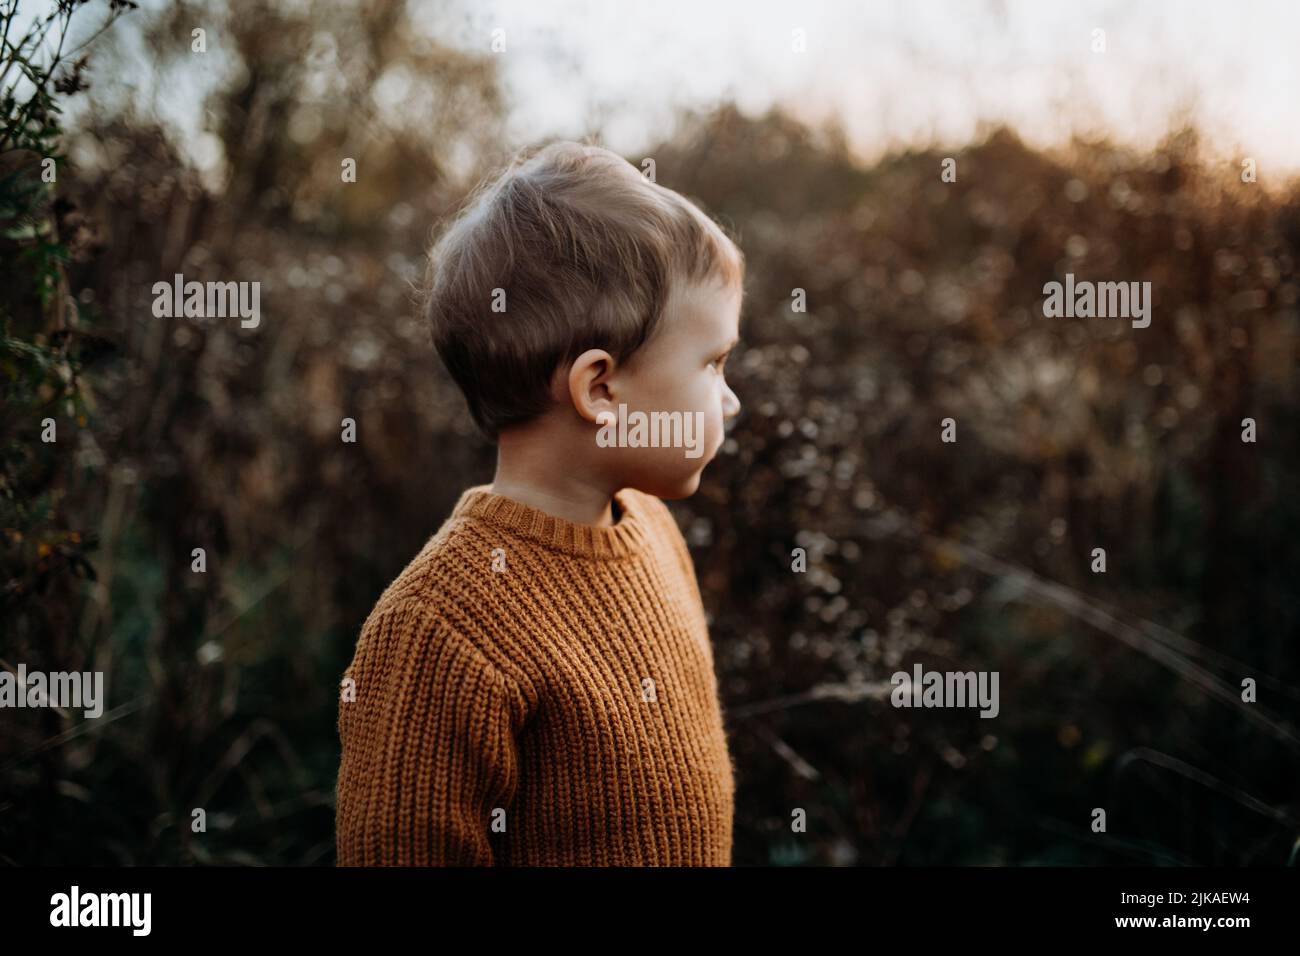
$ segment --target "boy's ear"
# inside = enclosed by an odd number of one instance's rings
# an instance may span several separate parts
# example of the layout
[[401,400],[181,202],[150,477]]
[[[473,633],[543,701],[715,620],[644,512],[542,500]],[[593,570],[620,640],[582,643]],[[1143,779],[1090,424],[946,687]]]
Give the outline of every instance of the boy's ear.
[[611,380],[617,363],[609,353],[600,349],[590,349],[578,356],[571,365],[567,378],[568,395],[577,413],[585,420],[596,424],[602,412],[616,413],[616,404]]

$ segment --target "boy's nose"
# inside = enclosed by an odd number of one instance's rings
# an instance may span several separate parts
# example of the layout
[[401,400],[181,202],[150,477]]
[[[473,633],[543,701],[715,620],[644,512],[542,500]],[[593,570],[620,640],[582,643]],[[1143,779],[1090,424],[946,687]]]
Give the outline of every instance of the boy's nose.
[[729,419],[733,418],[738,415],[741,409],[741,405],[738,398],[729,386],[724,385],[723,406],[723,410],[724,418]]

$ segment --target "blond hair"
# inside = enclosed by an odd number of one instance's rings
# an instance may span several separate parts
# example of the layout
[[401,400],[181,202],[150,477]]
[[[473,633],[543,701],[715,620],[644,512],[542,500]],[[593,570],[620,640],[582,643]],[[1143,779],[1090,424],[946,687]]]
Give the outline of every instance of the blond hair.
[[501,429],[533,419],[551,405],[550,385],[556,370],[590,348],[603,348],[621,362],[648,340],[660,321],[674,282],[717,278],[730,285],[743,282],[744,254],[717,223],[679,193],[650,181],[626,160],[605,148],[573,142],[558,142],[520,152],[500,174],[477,187],[431,249],[423,308],[434,345],[448,371],[464,393],[474,421],[493,440]]

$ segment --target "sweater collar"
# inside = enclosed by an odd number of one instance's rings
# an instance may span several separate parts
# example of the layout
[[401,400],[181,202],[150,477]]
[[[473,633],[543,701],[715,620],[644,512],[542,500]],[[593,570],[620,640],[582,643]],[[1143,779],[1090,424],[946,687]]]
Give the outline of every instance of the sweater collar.
[[622,489],[614,494],[620,514],[614,525],[607,527],[584,524],[557,517],[507,497],[491,492],[489,484],[467,488],[462,494],[452,513],[452,518],[477,518],[502,528],[518,536],[530,539],[550,549],[575,556],[600,559],[630,557],[643,550],[649,539],[648,517],[642,496],[633,489]]

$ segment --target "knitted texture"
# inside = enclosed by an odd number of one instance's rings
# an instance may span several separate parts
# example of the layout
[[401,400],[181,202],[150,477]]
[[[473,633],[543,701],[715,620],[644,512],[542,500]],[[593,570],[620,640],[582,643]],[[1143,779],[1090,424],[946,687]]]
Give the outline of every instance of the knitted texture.
[[561,520],[478,486],[464,491],[451,516],[384,592],[363,627],[345,676],[337,725],[343,750],[337,781],[336,845],[338,865],[730,865],[734,782],[706,622],[689,552],[671,514],[660,499],[627,488],[615,495],[621,514],[610,528]]

